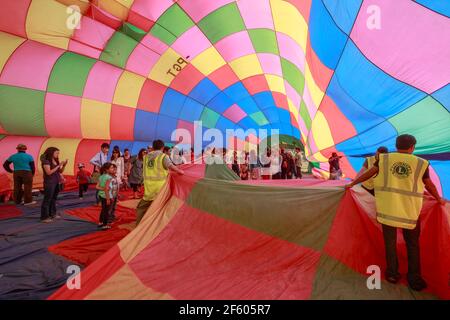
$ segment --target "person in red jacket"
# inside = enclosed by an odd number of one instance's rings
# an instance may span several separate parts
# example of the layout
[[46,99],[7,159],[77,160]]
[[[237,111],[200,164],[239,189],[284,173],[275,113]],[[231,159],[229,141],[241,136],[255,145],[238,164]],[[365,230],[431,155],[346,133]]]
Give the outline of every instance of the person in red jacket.
[[85,170],[85,167],[83,163],[79,163],[78,166],[79,171],[77,173],[77,182],[79,185],[79,198],[83,200],[83,193],[88,191],[88,187],[90,182],[91,174],[89,171]]

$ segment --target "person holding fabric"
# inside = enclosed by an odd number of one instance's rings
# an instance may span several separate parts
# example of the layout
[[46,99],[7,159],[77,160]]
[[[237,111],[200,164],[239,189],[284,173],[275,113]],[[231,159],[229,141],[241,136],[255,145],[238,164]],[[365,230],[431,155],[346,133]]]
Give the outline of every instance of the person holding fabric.
[[[383,154],[388,153],[388,148],[384,146],[380,146],[377,150],[374,156],[367,157],[364,163],[362,168],[358,174],[357,177],[361,175],[366,171],[372,168],[374,164],[379,158],[379,154]],[[373,178],[370,178],[361,184],[362,188],[366,190],[368,192],[373,195],[375,194],[374,189],[374,185]]]
[[[16,204],[22,204],[22,198],[24,198],[24,205],[31,205],[36,203],[32,198],[32,191],[33,177],[35,173],[35,165],[34,160],[32,156],[26,153],[27,146],[23,144],[19,144],[16,148],[17,152],[9,157],[3,164],[3,168],[9,173],[13,173],[14,189],[14,200]],[[12,163],[14,170],[9,167]]]
[[340,180],[342,173],[340,166],[340,158],[341,160],[342,156],[337,156],[339,155],[335,152],[334,151],[328,161],[329,165],[329,172],[330,176],[329,179],[332,180]]
[[44,181],[44,197],[41,208],[41,222],[46,223],[52,222],[57,215],[56,204],[57,197],[60,190],[61,176],[68,162],[67,159],[61,162],[59,160],[59,149],[49,146],[41,157]]
[[295,172],[296,178],[302,179],[302,164],[303,156],[300,148],[296,147],[298,148],[295,148],[294,158],[295,168]]
[[157,196],[164,185],[167,179],[170,170],[177,172],[179,174],[184,174],[183,170],[174,165],[167,155],[163,152],[164,148],[164,142],[161,140],[155,140],[153,143],[153,151],[144,156],[143,162],[144,164],[143,168],[144,186],[144,196],[137,205],[137,216],[136,225],[138,225],[147,211],[151,204]]
[[385,274],[386,280],[392,283],[397,283],[401,277],[398,271],[397,248],[397,228],[401,228],[406,243],[408,258],[408,273],[407,278],[409,286],[414,290],[419,291],[428,287],[421,274],[419,240],[420,232],[420,221],[419,217],[422,207],[424,190],[426,189],[441,205],[445,205],[446,201],[440,197],[435,185],[430,178],[428,161],[412,154],[415,148],[416,140],[412,135],[405,134],[397,137],[396,144],[397,152],[391,153],[379,153],[379,159],[375,161],[372,167],[345,187],[350,188],[375,176],[374,183],[377,220],[382,226],[385,248],[387,267]]

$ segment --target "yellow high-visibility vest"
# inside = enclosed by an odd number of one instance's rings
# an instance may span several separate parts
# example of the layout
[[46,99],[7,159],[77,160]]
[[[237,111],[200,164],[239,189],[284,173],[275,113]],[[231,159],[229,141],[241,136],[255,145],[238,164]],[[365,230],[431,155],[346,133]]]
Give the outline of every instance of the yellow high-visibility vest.
[[414,229],[422,209],[424,186],[422,178],[428,166],[428,161],[410,154],[400,153],[379,154],[379,173],[374,179],[375,194],[377,215],[378,222],[386,225],[408,229]]
[[169,171],[163,167],[163,161],[166,155],[162,152],[152,160],[150,160],[150,156],[155,152],[152,152],[144,157],[143,166],[144,188],[144,195],[143,199],[147,201],[153,201],[156,197],[164,185],[166,181]]
[[[374,178],[372,177],[361,184],[365,187],[365,188],[369,190],[373,190],[374,188]],[[376,159],[375,156],[371,156],[366,158],[367,162],[367,170],[371,169],[373,167],[373,163],[374,165]]]

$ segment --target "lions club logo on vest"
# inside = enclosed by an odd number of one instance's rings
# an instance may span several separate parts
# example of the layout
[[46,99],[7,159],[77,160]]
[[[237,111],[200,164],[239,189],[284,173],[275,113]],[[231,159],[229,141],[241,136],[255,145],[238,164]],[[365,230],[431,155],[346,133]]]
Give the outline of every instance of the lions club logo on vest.
[[404,162],[397,162],[393,164],[391,168],[391,173],[395,176],[402,179],[410,176],[412,172],[411,166],[408,164]]

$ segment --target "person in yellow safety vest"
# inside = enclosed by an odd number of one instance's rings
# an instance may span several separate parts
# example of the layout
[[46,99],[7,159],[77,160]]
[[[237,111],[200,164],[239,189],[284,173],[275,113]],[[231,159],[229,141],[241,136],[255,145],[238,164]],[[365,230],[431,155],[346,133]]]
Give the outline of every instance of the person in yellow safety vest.
[[413,135],[404,134],[397,137],[396,144],[397,152],[379,155],[379,160],[375,162],[373,166],[358,178],[346,186],[347,189],[376,175],[374,180],[377,220],[382,226],[385,248],[387,267],[385,274],[386,280],[392,283],[396,283],[401,279],[398,271],[397,248],[397,227],[402,229],[407,248],[408,258],[408,273],[407,278],[409,286],[414,290],[421,291],[428,286],[421,276],[419,243],[420,229],[420,222],[419,217],[422,206],[424,188],[443,206],[447,202],[441,198],[429,175],[428,160],[412,155],[417,141]]
[[180,174],[184,174],[184,172],[173,164],[168,155],[163,152],[165,146],[163,140],[155,140],[153,143],[153,151],[144,156],[143,165],[144,191],[144,195],[137,206],[137,216],[136,225],[138,225],[154,200],[164,185],[167,179],[170,169]]
[[[379,155],[382,154],[388,153],[388,148],[384,146],[380,146],[377,150],[374,156],[367,157],[360,172],[358,176],[362,174],[368,170],[373,167],[374,163],[379,159]],[[374,178],[369,178],[369,179],[363,182],[361,187],[371,194],[374,195]]]

